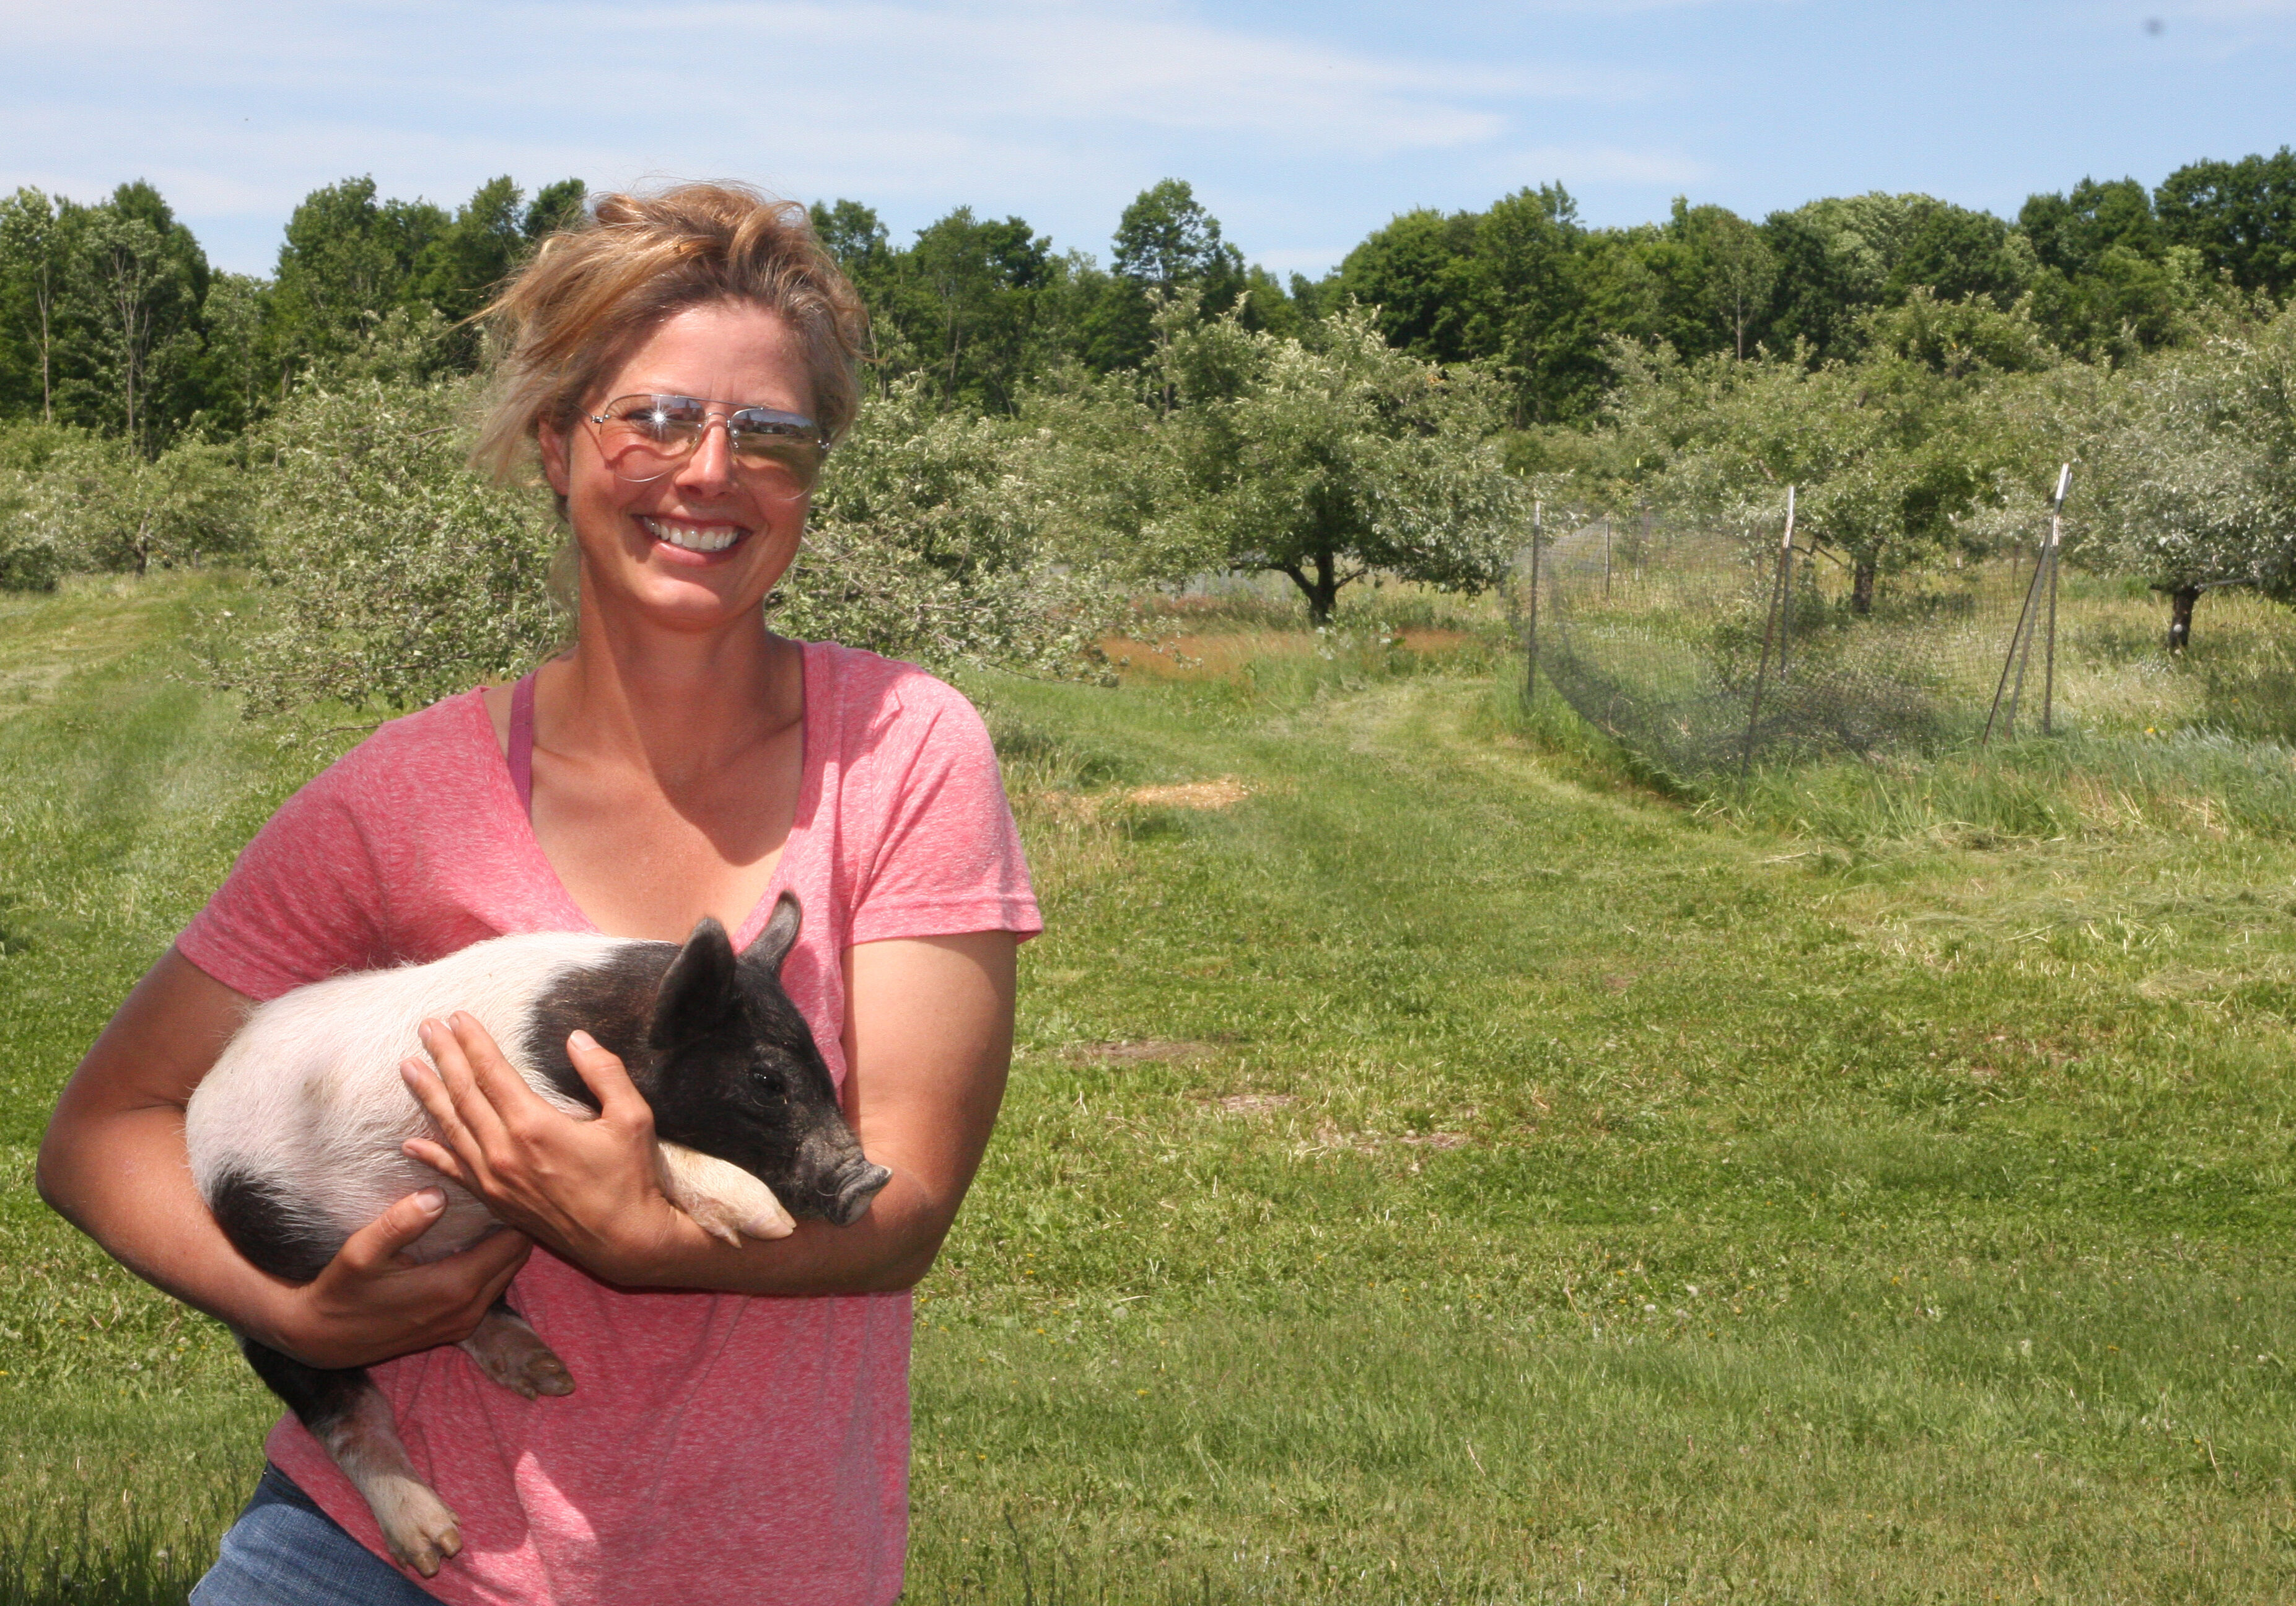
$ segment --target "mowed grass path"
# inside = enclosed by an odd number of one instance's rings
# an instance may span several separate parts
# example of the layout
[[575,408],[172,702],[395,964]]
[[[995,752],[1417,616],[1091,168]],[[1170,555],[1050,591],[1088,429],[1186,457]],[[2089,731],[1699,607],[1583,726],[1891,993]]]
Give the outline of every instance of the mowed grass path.
[[[1855,853],[1723,827],[1634,786],[1546,707],[1526,713],[1480,676],[1390,653],[1255,660],[1221,679],[1103,688],[985,679],[968,687],[993,713],[1052,929],[1024,952],[1021,1051],[997,1147],[920,1308],[912,1600],[2211,1601],[2284,1598],[2296,1564],[2291,1481],[2288,1013],[2296,996],[2296,851],[2278,841],[2149,831],[2000,847]],[[279,747],[166,674],[195,592],[173,584],[7,608],[9,651],[76,618],[137,620],[0,717],[0,1034],[9,1045],[0,1153],[0,1539],[49,1598],[162,1598],[245,1487],[266,1407],[204,1319],[181,1316],[78,1244],[29,1195],[29,1157],[46,1099],[129,978],[161,947],[270,805],[348,737]],[[56,1542],[135,1577],[105,1594],[58,1591]]]

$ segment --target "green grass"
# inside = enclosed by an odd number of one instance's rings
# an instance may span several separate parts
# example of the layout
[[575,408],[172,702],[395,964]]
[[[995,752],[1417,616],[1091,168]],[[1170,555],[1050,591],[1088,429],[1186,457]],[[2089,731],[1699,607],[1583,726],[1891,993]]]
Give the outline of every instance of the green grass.
[[[2272,792],[2286,755],[2231,736],[2030,751],[1960,783],[1939,767],[1821,778],[1811,803],[1775,775],[1738,803],[1668,794],[1546,698],[1525,709],[1488,643],[1448,661],[1353,633],[1210,678],[1107,688],[981,678],[1050,922],[1024,953],[1021,1056],[991,1162],[919,1308],[914,1601],[2194,1601],[2281,1599],[2296,1561],[2289,1021],[2296,1004],[2296,853]],[[80,1244],[29,1196],[28,1161],[44,1104],[128,979],[160,949],[269,807],[346,737],[283,748],[168,676],[198,588],[164,583],[0,607],[0,676],[30,673],[39,690],[0,725],[0,1037],[11,1045],[0,1143],[0,1601],[164,1599],[250,1481],[266,1404],[204,1319],[180,1315]],[[1225,778],[1250,793],[1225,808],[1185,808],[1152,789]],[[2109,810],[2098,778],[2150,765],[2158,783]],[[1985,787],[2030,794],[2023,815],[1979,818]],[[2169,798],[2223,799],[2204,819]]]

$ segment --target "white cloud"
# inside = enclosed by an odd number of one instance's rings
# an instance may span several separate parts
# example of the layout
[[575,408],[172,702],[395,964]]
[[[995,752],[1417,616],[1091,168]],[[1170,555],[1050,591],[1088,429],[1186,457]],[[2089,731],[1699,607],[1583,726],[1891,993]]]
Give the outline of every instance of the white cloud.
[[1048,197],[1089,198],[1106,217],[1133,188],[1170,174],[1250,166],[1257,183],[1317,182],[1435,158],[1476,167],[1524,139],[1527,111],[1589,109],[1650,100],[1662,79],[1644,70],[1569,68],[1538,59],[1450,60],[1400,54],[1341,37],[1236,26],[1177,0],[660,0],[652,5],[430,0],[384,8],[255,0],[172,5],[102,0],[66,6],[5,0],[0,12],[14,47],[0,69],[0,177],[91,195],[129,176],[149,176],[196,225],[277,224],[311,187],[367,171],[387,193],[453,202],[497,172],[536,183],[570,172],[611,185],[647,175],[742,176],[799,194],[857,194],[889,206],[1059,209]]

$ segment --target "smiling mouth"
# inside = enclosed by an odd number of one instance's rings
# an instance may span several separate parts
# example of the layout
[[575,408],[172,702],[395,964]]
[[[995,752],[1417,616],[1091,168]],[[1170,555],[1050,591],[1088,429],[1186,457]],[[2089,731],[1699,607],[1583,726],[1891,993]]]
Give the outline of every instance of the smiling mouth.
[[738,527],[728,525],[693,525],[666,520],[642,516],[640,521],[653,538],[683,550],[701,553],[718,553],[734,546],[746,532]]

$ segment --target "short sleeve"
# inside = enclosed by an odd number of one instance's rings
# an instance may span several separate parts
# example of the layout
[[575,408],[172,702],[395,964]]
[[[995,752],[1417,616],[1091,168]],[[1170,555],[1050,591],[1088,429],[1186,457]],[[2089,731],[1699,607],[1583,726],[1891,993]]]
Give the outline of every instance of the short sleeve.
[[871,795],[872,837],[849,913],[848,940],[851,943],[1007,930],[1026,938],[1043,929],[1021,848],[988,732],[976,710],[955,691],[921,674],[901,684],[902,713],[872,757]]
[[287,800],[244,849],[224,883],[176,940],[176,947],[190,963],[226,986],[258,1000],[267,1000],[307,983],[386,963],[380,874],[358,817],[359,769],[356,752],[316,777]]

